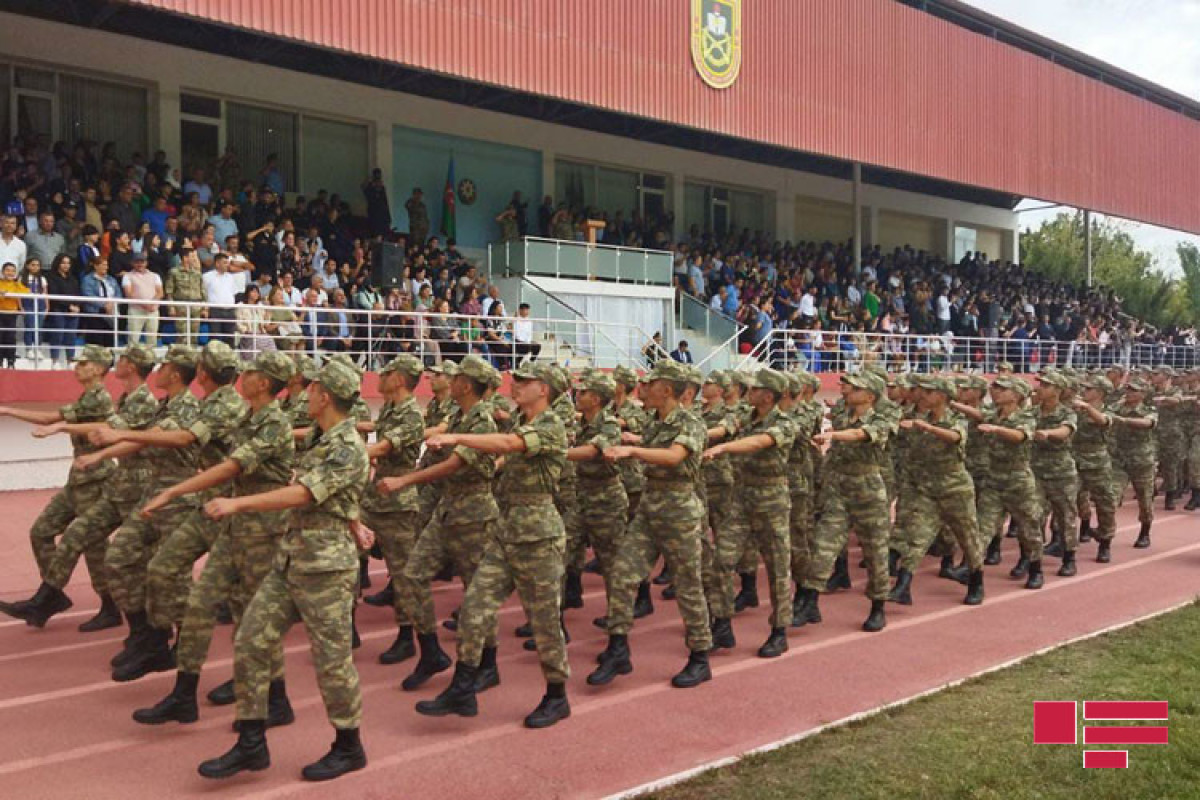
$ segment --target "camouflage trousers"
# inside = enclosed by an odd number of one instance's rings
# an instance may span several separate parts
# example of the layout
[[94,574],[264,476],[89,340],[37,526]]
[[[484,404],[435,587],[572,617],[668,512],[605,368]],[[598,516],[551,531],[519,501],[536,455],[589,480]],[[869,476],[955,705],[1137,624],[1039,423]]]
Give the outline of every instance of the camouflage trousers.
[[586,538],[590,542],[605,581],[606,596],[611,593],[610,578],[627,526],[627,512],[628,500],[623,487],[618,479],[594,483],[582,482],[579,497],[578,519]]
[[890,524],[886,492],[882,476],[877,472],[860,475],[843,475],[830,470],[826,474],[820,497],[820,519],[815,528],[811,560],[803,582],[804,588],[823,592],[836,559],[846,545],[851,527],[855,531],[867,562],[868,575],[867,596],[873,600],[885,600],[890,589],[887,559],[887,548],[890,532]]
[[1091,505],[1095,506],[1097,521],[1095,538],[1100,541],[1111,541],[1115,535],[1116,525],[1115,519],[1116,505],[1115,484],[1111,468],[1103,467],[1098,469],[1082,468],[1078,469],[1079,489],[1077,496],[1077,511],[1079,519],[1091,519]]
[[1187,476],[1187,487],[1195,491],[1200,491],[1200,431],[1193,431],[1187,438],[1186,462]]
[[1076,473],[1066,477],[1037,478],[1036,481],[1042,501],[1042,513],[1036,534],[1040,536],[1047,519],[1052,516],[1056,523],[1056,530],[1061,530],[1064,540],[1064,550],[1074,552],[1078,547],[1078,519],[1076,511],[1079,489],[1079,481]]
[[908,532],[912,526],[910,518],[913,512],[913,503],[916,490],[915,483],[907,474],[907,470],[903,470],[898,477],[896,484],[895,511],[890,531],[888,547],[902,553],[910,540]]
[[740,519],[732,520],[715,540],[715,568],[721,591],[717,593],[717,604],[709,608],[713,618],[731,618],[734,613],[734,577],[740,557],[749,542],[766,566],[772,604],[771,628],[787,627],[791,619],[791,553],[789,528],[791,504],[786,478],[781,477],[773,483],[760,479],[761,484],[753,485],[743,482],[740,486],[745,494]]
[[559,536],[533,541],[512,542],[494,538],[488,543],[473,579],[464,596],[459,617],[458,660],[464,664],[478,667],[483,649],[495,642],[499,608],[515,589],[531,626],[544,678],[549,683],[565,683],[570,673],[561,621],[561,589],[564,572],[565,534],[560,530]]
[[938,486],[928,486],[914,482],[910,489],[909,512],[906,519],[900,549],[900,567],[911,572],[915,571],[935,538],[947,532],[964,552],[969,568],[973,571],[982,568],[983,562],[980,545],[974,488],[969,485],[960,490],[940,491]]
[[[38,516],[30,530],[31,547],[41,575],[44,579],[58,547],[56,543],[76,518],[102,498],[103,481],[76,485],[69,484],[56,494]],[[109,582],[105,564],[106,542],[100,541],[84,549],[83,555],[87,564],[91,583],[94,590],[100,596],[109,596]]]
[[986,545],[999,530],[1005,514],[1009,514],[1016,523],[1021,550],[1030,560],[1040,561],[1043,554],[1043,545],[1040,529],[1040,516],[1039,495],[1032,471],[1024,470],[985,482],[977,503],[977,526],[980,533],[981,544]]
[[111,596],[123,613],[145,611],[147,607],[147,581],[148,565],[163,538],[195,510],[193,506],[176,502],[170,504],[146,520],[140,517],[140,503],[109,539],[105,559],[105,567],[109,576]]
[[[286,526],[286,512],[243,513],[227,521],[215,523],[221,528],[210,549],[204,568],[189,593],[177,644],[178,669],[182,672],[199,673],[206,661],[216,623],[218,607],[227,602],[234,618],[235,634],[254,595],[270,570],[278,543]],[[283,651],[281,642],[271,664],[271,678],[283,676]]]
[[690,652],[708,651],[712,645],[709,614],[702,584],[702,544],[703,510],[699,499],[693,491],[685,490],[661,492],[648,488],[628,529],[614,565],[607,610],[609,634],[628,635],[633,623],[633,606],[638,587],[648,576],[660,552],[671,572],[676,591],[677,606],[685,627],[685,640]]
[[1177,429],[1160,429],[1158,439],[1158,462],[1163,481],[1163,492],[1174,492],[1183,490],[1185,486],[1184,474],[1188,463],[1190,449],[1181,431]]
[[800,587],[807,572],[812,555],[814,527],[813,506],[813,494],[807,491],[791,491],[791,507],[789,515],[789,526],[791,553],[791,572],[794,583]]
[[156,628],[165,629],[182,624],[191,589],[194,564],[210,549],[224,525],[206,517],[202,509],[197,507],[180,519],[178,526],[167,534],[148,563],[146,583],[146,609],[151,624]]
[[[119,528],[122,522],[133,510],[135,503],[115,500],[109,497],[102,496],[82,510],[68,526],[59,539],[52,558],[43,573],[43,581],[61,590],[66,586],[81,556],[86,552],[99,549],[106,551],[110,535]],[[113,580],[111,572],[105,567],[105,583],[111,594]]]
[[626,488],[626,494],[628,502],[627,521],[631,521],[636,513],[642,497],[642,490],[631,492]]
[[402,576],[418,537],[419,530],[417,526],[419,511],[415,510],[404,511],[372,512],[362,509],[363,522],[374,531],[388,569],[389,577],[394,593],[393,608],[395,621],[398,626],[411,624],[410,611],[403,603]]
[[1140,523],[1147,524],[1152,523],[1154,518],[1153,504],[1155,469],[1154,463],[1137,464],[1133,463],[1125,463],[1114,460],[1113,467],[1114,493],[1116,500],[1120,501],[1127,485],[1132,484],[1138,505]]
[[447,565],[453,565],[465,588],[469,587],[487,543],[495,538],[497,521],[493,519],[479,521],[461,525],[444,523],[436,513],[428,524],[420,533],[400,576],[395,576],[402,617],[412,620],[417,633],[431,634],[437,631],[431,583],[434,576]]
[[417,525],[417,530],[421,531],[428,525],[441,498],[442,490],[435,482],[430,484],[422,484],[418,486],[418,501],[419,507]]
[[362,697],[358,674],[352,659],[352,613],[357,591],[358,569],[317,572],[300,572],[278,556],[245,611],[235,638],[234,675],[238,720],[265,720],[267,716],[268,690],[283,637],[296,620],[304,623],[307,632],[318,683],[329,721],[337,729],[359,728],[362,714]]
[[[723,602],[724,586],[716,566],[716,541],[728,528],[732,511],[734,484],[703,482],[700,487],[700,498],[702,505],[707,510],[706,529],[701,530],[701,577],[703,591],[710,613]],[[747,540],[737,571],[741,572],[746,559],[745,553],[749,552],[752,558],[748,570],[755,570],[757,566],[757,554],[752,551]]]
[[566,539],[565,567],[580,573],[586,563],[587,549],[590,543],[587,536],[587,532],[580,519],[580,505],[577,479],[572,476],[569,481],[565,480],[561,482],[554,496],[554,504],[561,518],[565,529]]

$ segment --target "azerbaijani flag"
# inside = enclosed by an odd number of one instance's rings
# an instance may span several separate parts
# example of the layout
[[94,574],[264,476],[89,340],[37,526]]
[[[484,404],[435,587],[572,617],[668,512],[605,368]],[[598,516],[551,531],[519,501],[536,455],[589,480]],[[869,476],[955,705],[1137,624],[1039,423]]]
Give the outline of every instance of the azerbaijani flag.
[[456,212],[455,189],[455,166],[453,153],[451,154],[448,166],[447,177],[443,194],[443,202],[441,232],[449,238],[456,238]]

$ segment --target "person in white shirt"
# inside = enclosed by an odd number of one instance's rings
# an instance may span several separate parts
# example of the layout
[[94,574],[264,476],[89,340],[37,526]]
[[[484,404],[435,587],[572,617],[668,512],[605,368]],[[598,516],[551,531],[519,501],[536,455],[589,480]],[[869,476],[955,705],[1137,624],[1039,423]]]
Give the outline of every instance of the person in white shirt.
[[289,272],[280,273],[279,280],[279,288],[282,293],[283,301],[286,306],[294,308],[302,305],[304,300],[303,294],[299,289],[294,286],[294,276]]
[[810,319],[814,319],[817,315],[815,306],[816,286],[810,286],[801,298],[799,305],[799,309],[801,316]]
[[944,289],[938,292],[936,300],[936,315],[939,327],[939,332],[944,333],[950,329],[951,319],[951,306]]
[[26,243],[16,235],[18,224],[18,218],[14,215],[5,215],[0,223],[0,263],[13,263],[19,271],[23,269],[27,255]]
[[214,258],[214,269],[203,274],[202,279],[207,302],[224,306],[210,308],[208,312],[209,318],[210,337],[225,341],[231,347],[235,347],[235,322],[236,312],[233,308],[242,278],[229,271],[230,257],[225,253],[219,253]]
[[518,310],[518,317],[512,322],[512,331],[514,343],[514,352],[522,361],[526,355],[531,360],[536,360],[539,356],[541,347],[540,343],[533,342],[533,321],[529,319],[530,311],[530,305],[526,303],[520,303]]

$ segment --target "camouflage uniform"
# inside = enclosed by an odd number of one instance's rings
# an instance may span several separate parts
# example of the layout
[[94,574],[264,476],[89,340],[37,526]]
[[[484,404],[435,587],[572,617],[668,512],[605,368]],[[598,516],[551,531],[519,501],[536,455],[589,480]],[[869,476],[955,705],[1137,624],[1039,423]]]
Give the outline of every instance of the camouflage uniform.
[[[304,623],[309,637],[318,684],[330,722],[336,729],[357,729],[361,720],[362,698],[351,649],[351,620],[358,580],[357,549],[348,527],[357,518],[360,499],[369,476],[370,462],[353,418],[346,418],[325,432],[298,462],[296,483],[309,489],[313,504],[293,510],[288,528],[279,543],[271,568],[245,612],[235,640],[234,670],[238,720],[266,720],[268,707],[268,691],[275,656],[284,635],[297,618]],[[317,379],[327,392],[348,400],[361,386],[357,373],[334,361],[324,365]]]
[[[453,564],[465,587],[469,587],[487,542],[495,536],[499,511],[490,486],[496,469],[494,456],[470,448],[456,447],[451,451],[463,460],[464,466],[441,482],[440,498],[428,524],[422,529],[398,583],[401,607],[411,619],[419,635],[436,633],[436,621],[430,584],[434,576],[448,564]],[[482,401],[451,419],[448,433],[488,434],[497,432],[489,405]]]
[[[566,567],[576,572],[582,571],[586,560],[587,541],[584,528],[579,517],[578,484],[575,462],[567,462],[562,470],[554,500],[566,531]],[[576,409],[569,393],[565,392],[557,397],[551,407],[563,423],[567,433],[568,447],[573,447],[579,439],[579,425],[576,418]]]
[[[708,437],[699,418],[678,406],[664,418],[654,417],[643,430],[641,446],[645,448],[668,448],[678,443],[688,451],[682,463],[672,467],[646,464],[644,493],[616,562],[608,604],[608,631],[610,635],[627,635],[632,625],[633,602],[640,583],[647,577],[660,551],[665,558],[676,588],[677,605],[685,626],[687,647],[693,652],[707,652],[713,645],[701,578],[701,537],[705,512],[696,493],[696,484],[700,477],[700,461]],[[674,366],[660,361],[655,370],[675,376]],[[667,379],[683,380],[681,376]]]
[[[423,530],[428,524],[441,497],[442,487],[440,483],[429,483],[418,486],[418,499],[419,505],[418,530]],[[426,428],[432,428],[451,421],[459,411],[457,405],[450,399],[441,400],[435,396],[426,406],[424,414],[424,423]],[[447,458],[447,453],[426,448],[418,460],[417,469],[424,469]]]
[[[1036,416],[1036,430],[1045,430],[1066,426],[1072,433],[1066,441],[1033,441],[1031,464],[1042,501],[1042,516],[1036,532],[1039,538],[1047,518],[1051,513],[1062,528],[1064,539],[1064,550],[1071,553],[1078,548],[1078,522],[1076,511],[1079,483],[1072,452],[1071,438],[1079,426],[1074,412],[1061,403],[1052,411],[1048,412],[1038,408]],[[1050,380],[1052,376],[1048,375],[1041,380]]]
[[[272,511],[240,514],[221,525],[200,577],[189,594],[177,646],[178,669],[182,672],[199,673],[206,659],[216,619],[216,607],[228,600],[236,624],[240,624],[244,612],[269,570],[279,541],[287,523],[287,512]],[[271,491],[289,485],[296,452],[290,421],[276,401],[253,413],[237,432],[229,459],[238,463],[241,470],[233,482],[233,496],[247,496]],[[276,368],[263,362],[274,358],[290,364],[286,357],[276,352],[261,354],[251,369]],[[283,654],[281,644],[272,658],[271,678],[279,678],[283,671]]]
[[[834,562],[845,546],[851,527],[855,530],[867,561],[868,575],[867,596],[874,601],[883,601],[889,593],[887,546],[889,536],[888,501],[882,471],[884,449],[888,439],[894,432],[894,418],[871,409],[856,420],[846,412],[833,415],[833,430],[862,429],[868,438],[860,442],[833,442],[823,467],[823,483],[819,499],[821,513],[813,538],[814,548],[803,588],[816,592],[823,591],[833,570]],[[844,380],[864,380],[858,376],[847,376]]]
[[[1153,505],[1154,475],[1156,453],[1155,428],[1137,429],[1116,423],[1113,434],[1114,448],[1113,470],[1115,496],[1121,498],[1128,483],[1133,485],[1139,509],[1139,523],[1151,524],[1154,517]],[[1150,419],[1158,424],[1158,413],[1150,403],[1144,402],[1137,406],[1130,406],[1123,403],[1111,408],[1112,414],[1124,418]]]
[[[714,612],[725,600],[726,587],[723,573],[719,573],[716,566],[716,540],[729,530],[729,515],[733,504],[734,480],[732,461],[728,455],[723,455],[702,462],[702,499],[707,512],[707,521],[712,536],[702,531],[702,577],[706,599],[714,616],[722,616]],[[710,406],[701,410],[701,418],[707,430],[717,427],[723,427],[728,431],[736,431],[736,423],[723,402],[719,400]],[[711,375],[708,380],[722,380]],[[726,616],[733,616],[731,608]]]
[[[1188,425],[1186,405],[1181,401],[1182,393],[1176,388],[1168,385],[1162,390],[1154,393],[1154,397],[1147,402],[1158,407],[1158,423],[1155,434],[1159,470],[1163,480],[1162,486],[1164,493],[1176,494],[1184,489],[1182,466],[1187,458],[1188,450],[1185,436]],[[1170,404],[1162,404],[1162,400],[1171,400]]]
[[[628,500],[621,478],[618,466],[602,458],[604,450],[620,444],[620,428],[610,408],[606,406],[598,411],[592,420],[583,419],[577,442],[578,446],[592,445],[598,451],[595,458],[575,463],[578,480],[578,514],[583,533],[590,542],[600,566],[601,573],[605,578],[606,593],[611,593],[610,576],[625,533],[628,516]],[[612,393],[611,382],[600,378],[587,378],[582,388],[599,392],[610,398]]]
[[[512,434],[522,439],[526,450],[507,454],[497,493],[502,515],[495,535],[486,542],[482,559],[464,596],[460,613],[458,653],[459,663],[479,667],[483,651],[495,638],[498,608],[516,590],[530,623],[546,683],[564,684],[570,673],[560,615],[561,590],[564,573],[565,529],[552,497],[566,459],[567,432],[558,413],[548,408],[529,421],[518,415]],[[534,365],[515,371],[515,378],[544,380],[549,384],[548,368]]]
[[[164,297],[168,300],[181,301],[204,302],[206,298],[200,268],[188,268],[183,262],[169,271],[164,282]],[[199,307],[178,307],[169,309],[170,315],[176,318],[174,322],[180,342],[190,345],[196,344],[201,318]]]
[[[1096,424],[1085,411],[1078,414],[1078,429],[1072,441],[1073,453],[1079,477],[1079,487],[1077,509],[1079,518],[1087,520],[1091,515],[1090,503],[1095,505],[1097,521],[1095,537],[1100,542],[1112,541],[1117,526],[1115,520],[1116,501],[1112,462],[1109,449],[1113,426],[1107,418],[1104,424]],[[1105,378],[1104,384],[1111,386]]]
[[[1006,417],[1001,417],[995,409],[985,410],[984,423],[1019,430],[1026,437],[1018,443],[1013,444],[996,437],[987,437],[990,444],[990,459],[989,474],[977,501],[977,526],[980,531],[997,532],[1005,513],[1010,514],[1016,523],[1022,553],[1031,561],[1041,561],[1043,544],[1039,526],[1040,520],[1037,485],[1030,463],[1032,447],[1032,437],[1037,425],[1036,416],[1031,410],[1019,407]],[[1004,385],[1024,386],[1027,393],[1029,385],[1018,379],[998,378],[1012,383]]]
[[[56,541],[85,511],[101,502],[104,485],[111,477],[115,468],[114,462],[106,460],[85,471],[71,467],[65,487],[55,495],[38,516],[30,530],[31,547],[41,575],[44,580],[57,551]],[[84,391],[76,401],[59,409],[63,420],[72,424],[101,422],[110,418],[114,412],[112,397],[101,384]],[[84,554],[93,588],[99,596],[109,596],[110,584],[104,564],[106,543],[101,540],[86,548]],[[109,364],[113,361],[109,350],[91,345],[76,360]],[[72,435],[71,440],[74,457],[99,449],[91,445],[87,437]]]
[[794,582],[799,586],[806,574],[811,555],[814,520],[813,513],[816,492],[814,466],[820,455],[811,442],[811,437],[819,433],[824,420],[823,410],[817,401],[802,402],[798,401],[791,412],[796,432],[788,463],[788,478],[791,501],[790,521],[791,571]]
[[[147,574],[147,611],[154,628],[167,629],[182,622],[190,591],[193,567],[196,561],[210,549],[225,524],[215,522],[203,514],[202,506],[208,499],[227,493],[228,489],[215,489],[193,495],[193,511],[181,520],[178,527],[168,533],[149,562]],[[187,429],[195,438],[197,467],[202,471],[222,462],[231,450],[237,431],[245,421],[248,409],[244,401],[232,385],[226,385],[218,388],[202,400],[198,416]],[[236,362],[237,357],[229,347],[218,340],[205,346],[201,361],[217,370]]]
[[[363,519],[376,534],[394,589],[399,589],[399,581],[419,533],[417,526],[419,511],[418,493],[415,486],[387,495],[379,493],[373,482],[364,493],[362,507]],[[390,451],[376,461],[375,480],[408,474],[414,470],[423,441],[424,423],[421,410],[415,398],[411,396],[399,403],[386,402],[382,408],[375,426],[376,440],[391,444]],[[399,371],[419,377],[423,368],[418,359],[399,355],[385,367],[380,377],[390,371]],[[393,602],[396,625],[412,624],[401,601],[402,593],[396,590]]]
[[[619,474],[628,499],[628,515],[631,520],[636,511],[644,488],[644,472],[642,463],[633,459],[626,459],[618,463]],[[642,408],[627,397],[614,411],[616,418],[625,423],[624,430],[636,434],[642,433],[647,422],[646,415]],[[618,368],[614,373],[614,378],[623,381],[628,388],[637,383],[636,375],[627,368]],[[628,373],[621,373],[622,369]]]

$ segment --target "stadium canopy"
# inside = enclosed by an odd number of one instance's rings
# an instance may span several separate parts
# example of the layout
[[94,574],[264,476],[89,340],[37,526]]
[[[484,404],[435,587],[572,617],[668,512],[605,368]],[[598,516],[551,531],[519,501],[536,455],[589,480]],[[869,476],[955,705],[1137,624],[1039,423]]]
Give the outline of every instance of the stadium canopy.
[[[857,163],[866,182],[1010,209],[1026,196],[1200,234],[1200,104],[960,3],[942,0],[613,0],[599,4],[556,0],[162,0],[18,0],[4,5],[24,13],[555,123],[848,179]],[[717,90],[699,78],[691,57],[692,18],[718,2],[724,7],[740,6],[740,73],[730,87]]]

